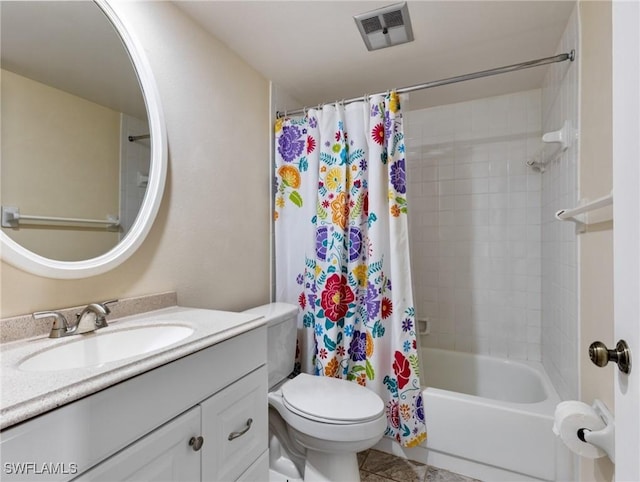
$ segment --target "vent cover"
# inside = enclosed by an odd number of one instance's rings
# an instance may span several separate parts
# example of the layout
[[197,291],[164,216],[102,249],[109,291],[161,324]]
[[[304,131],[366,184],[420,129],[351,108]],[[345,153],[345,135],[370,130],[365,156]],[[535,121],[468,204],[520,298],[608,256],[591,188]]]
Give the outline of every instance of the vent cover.
[[407,5],[405,1],[399,4],[395,4],[355,16],[354,19],[369,51],[388,47],[412,41],[414,39]]
[[376,17],[363,18],[361,21],[362,27],[367,35],[368,34],[378,31],[382,30],[383,28],[382,24],[379,17],[375,16]]

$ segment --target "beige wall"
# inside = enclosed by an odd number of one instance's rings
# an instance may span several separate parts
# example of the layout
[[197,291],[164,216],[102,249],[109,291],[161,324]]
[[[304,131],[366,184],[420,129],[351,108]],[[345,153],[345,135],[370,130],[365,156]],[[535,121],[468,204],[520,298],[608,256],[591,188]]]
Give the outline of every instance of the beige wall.
[[[611,3],[607,1],[581,1],[580,5],[581,35],[581,90],[580,186],[581,198],[594,199],[608,194],[612,188],[612,58]],[[590,405],[595,398],[601,399],[613,412],[614,406],[613,389],[615,365],[599,368],[591,363],[588,356],[588,345],[597,339],[610,346],[615,344],[613,329],[613,229],[610,209],[603,209],[590,214],[589,222],[593,224],[586,233],[580,235],[580,344],[581,400]],[[607,457],[595,460],[581,459],[581,480],[613,480],[613,465]]]
[[116,297],[126,297],[176,289],[180,305],[235,310],[243,309],[269,301],[269,167],[268,163],[269,125],[268,82],[215,38],[205,32],[169,2],[120,2],[118,8],[132,24],[147,53],[158,84],[167,126],[169,146],[169,174],[159,214],[149,235],[139,250],[125,263],[109,273],[84,280],[68,281],[51,280],[30,275],[3,263],[1,278],[1,316],[9,316],[38,310],[69,306]]
[[[23,214],[64,217],[106,219],[107,215],[118,216],[119,196],[120,114],[113,110],[8,71],[2,69],[1,98],[2,143],[1,150],[2,205],[18,207]],[[100,228],[61,228],[50,225],[38,227],[32,224],[17,229],[3,228],[5,233],[28,249],[49,258],[71,261],[97,256],[109,250],[118,242],[119,234]]]

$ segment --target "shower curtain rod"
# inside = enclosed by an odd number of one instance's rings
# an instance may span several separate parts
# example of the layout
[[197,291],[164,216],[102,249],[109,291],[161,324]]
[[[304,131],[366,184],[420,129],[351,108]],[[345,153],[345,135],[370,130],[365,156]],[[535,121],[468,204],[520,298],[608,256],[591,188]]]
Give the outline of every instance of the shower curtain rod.
[[[553,56],[492,69],[457,76],[429,82],[402,88],[396,89],[397,94],[406,93],[460,82],[470,80],[511,72],[558,62],[563,62],[569,60],[574,62],[575,56],[575,49],[569,52]],[[290,111],[276,111],[276,119],[290,115],[302,114],[306,112],[307,108]],[[362,96],[360,97],[339,101],[340,103],[345,104],[363,100]],[[373,95],[383,95],[385,92]]]

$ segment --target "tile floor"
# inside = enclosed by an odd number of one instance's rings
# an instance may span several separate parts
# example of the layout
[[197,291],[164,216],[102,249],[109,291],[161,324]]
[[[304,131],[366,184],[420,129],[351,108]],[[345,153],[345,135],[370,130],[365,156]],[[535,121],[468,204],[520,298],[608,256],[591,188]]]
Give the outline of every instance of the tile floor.
[[455,473],[402,458],[383,452],[372,449],[358,454],[361,482],[480,482],[475,479],[463,476]]

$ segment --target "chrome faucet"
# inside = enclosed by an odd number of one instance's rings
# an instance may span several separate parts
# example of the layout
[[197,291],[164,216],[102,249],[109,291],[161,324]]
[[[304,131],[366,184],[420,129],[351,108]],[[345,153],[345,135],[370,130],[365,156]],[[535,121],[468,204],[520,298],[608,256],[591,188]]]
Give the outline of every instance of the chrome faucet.
[[76,323],[77,331],[79,334],[88,332],[108,326],[106,318],[111,312],[107,305],[110,304],[115,303],[119,300],[111,300],[100,303],[92,303],[86,306],[80,313],[76,313]]
[[111,312],[107,305],[119,301],[117,300],[110,300],[100,303],[92,303],[86,306],[80,313],[76,313],[76,320],[74,325],[70,326],[64,315],[56,311],[50,311],[36,312],[32,315],[34,319],[41,319],[53,316],[54,320],[49,338],[57,338],[72,335],[81,334],[94,331],[108,326],[106,316]]

